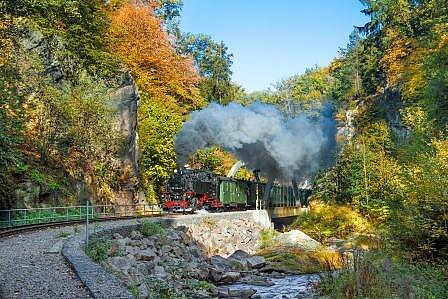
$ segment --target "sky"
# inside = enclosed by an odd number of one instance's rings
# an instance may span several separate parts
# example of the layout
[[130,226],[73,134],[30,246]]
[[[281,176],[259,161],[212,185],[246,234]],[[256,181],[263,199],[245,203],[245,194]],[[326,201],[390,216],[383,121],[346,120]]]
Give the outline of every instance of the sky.
[[241,85],[248,92],[268,89],[274,83],[293,75],[303,73],[306,69],[316,65],[321,66],[328,65],[333,58],[337,56],[340,48],[345,47],[354,25],[364,25],[368,19],[359,11],[364,8],[358,0],[184,0],[183,10],[180,21],[182,32],[203,33],[210,35],[215,41],[223,41],[228,47],[230,52],[234,55],[232,69],[233,73],[232,80]]

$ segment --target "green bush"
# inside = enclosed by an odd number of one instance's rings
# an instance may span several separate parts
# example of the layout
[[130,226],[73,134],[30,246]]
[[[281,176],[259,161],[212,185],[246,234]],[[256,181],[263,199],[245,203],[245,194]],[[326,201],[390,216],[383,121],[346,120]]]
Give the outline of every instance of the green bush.
[[265,248],[271,247],[275,245],[274,242],[275,237],[278,235],[278,232],[272,229],[263,229],[260,233],[260,246],[262,249]]
[[163,227],[159,224],[154,222],[145,220],[145,221],[142,222],[139,228],[140,233],[145,237],[153,235],[162,234],[164,231]]
[[102,262],[106,260],[110,251],[112,247],[112,241],[104,237],[101,238],[96,238],[90,241],[88,246],[85,249],[86,254],[94,261],[98,263]]

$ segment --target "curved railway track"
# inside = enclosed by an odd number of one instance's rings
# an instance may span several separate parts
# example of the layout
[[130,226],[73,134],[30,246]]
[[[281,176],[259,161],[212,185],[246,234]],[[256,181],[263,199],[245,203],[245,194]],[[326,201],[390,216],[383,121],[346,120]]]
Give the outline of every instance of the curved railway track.
[[[22,225],[14,227],[0,229],[0,238],[1,238],[21,233],[34,231],[40,229],[51,228],[63,226],[67,226],[77,224],[84,224],[86,219],[81,219],[83,220],[78,220],[60,221],[45,223],[34,224]],[[153,217],[164,216],[174,216],[174,214],[166,213],[162,213],[157,215],[135,216],[109,217],[99,218],[93,219],[89,219],[89,223],[95,222],[114,221],[132,219]]]

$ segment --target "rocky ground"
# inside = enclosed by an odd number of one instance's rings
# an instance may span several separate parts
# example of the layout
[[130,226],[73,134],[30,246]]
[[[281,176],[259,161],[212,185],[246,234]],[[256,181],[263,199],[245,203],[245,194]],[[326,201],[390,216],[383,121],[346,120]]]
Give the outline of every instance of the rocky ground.
[[[247,252],[236,248],[241,246],[254,253],[260,242],[252,236],[248,243],[243,228],[235,223],[235,231],[239,230],[238,236],[223,243],[219,242],[222,229],[231,236],[233,229],[231,224],[227,229],[216,223],[209,223],[211,234],[215,231],[217,235],[198,234],[201,229],[197,226],[181,226],[174,228],[161,228],[154,224],[150,225],[150,231],[142,229],[132,232],[126,236],[117,233],[105,239],[99,239],[92,246],[105,246],[106,255],[102,257],[101,262],[105,268],[113,273],[126,284],[130,291],[138,298],[258,298],[262,298],[256,294],[255,286],[272,286],[274,280],[285,277],[288,271],[271,263],[261,256],[251,255]],[[253,233],[258,229],[249,225]],[[255,247],[244,247],[247,243],[251,244]],[[234,283],[239,283],[238,287],[232,287]],[[209,251],[214,245],[215,250]],[[219,252],[221,255],[213,255]],[[228,255],[230,251],[234,252]]]

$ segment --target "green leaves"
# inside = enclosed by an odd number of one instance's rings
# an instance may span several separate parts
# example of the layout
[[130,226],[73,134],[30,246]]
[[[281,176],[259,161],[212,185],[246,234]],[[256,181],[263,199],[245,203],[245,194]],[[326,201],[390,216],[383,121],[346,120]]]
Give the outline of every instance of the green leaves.
[[182,55],[187,55],[192,56],[194,60],[199,73],[202,78],[200,85],[201,96],[209,102],[215,101],[221,103],[226,103],[231,100],[232,92],[231,75],[232,73],[230,68],[232,64],[232,59],[233,55],[228,53],[228,49],[222,41],[218,43],[212,40],[210,36],[203,34],[194,35],[189,33],[182,36],[177,43],[177,51]]
[[[163,185],[164,181],[169,177],[176,166],[176,156],[174,150],[174,136],[179,129],[182,123],[182,118],[166,108],[161,104],[149,98],[147,94],[142,94],[142,103],[139,110],[139,146],[142,153],[140,164],[142,175],[146,184],[154,184],[156,191],[160,191],[160,189]],[[147,194],[153,197],[155,194]]]

